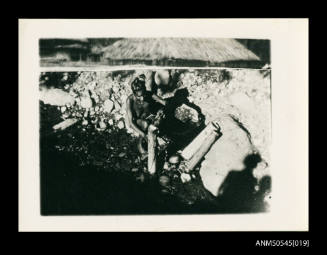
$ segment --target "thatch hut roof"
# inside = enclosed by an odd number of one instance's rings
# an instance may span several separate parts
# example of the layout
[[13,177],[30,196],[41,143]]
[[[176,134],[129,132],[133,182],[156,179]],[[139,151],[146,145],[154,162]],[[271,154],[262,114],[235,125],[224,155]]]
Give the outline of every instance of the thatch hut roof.
[[200,38],[124,38],[104,48],[103,47],[104,58],[110,61],[126,61],[130,60],[134,63],[138,61],[142,62],[142,61],[146,62],[165,59],[172,60],[196,61],[200,61],[213,64],[216,63],[216,64],[229,62],[252,61],[260,61],[260,58],[240,43],[234,39]]

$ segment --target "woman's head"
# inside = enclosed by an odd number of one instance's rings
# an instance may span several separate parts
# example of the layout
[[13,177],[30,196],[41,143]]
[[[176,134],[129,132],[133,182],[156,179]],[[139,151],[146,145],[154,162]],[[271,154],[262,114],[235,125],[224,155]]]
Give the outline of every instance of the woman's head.
[[137,77],[133,80],[131,84],[131,88],[134,94],[138,91],[143,91],[141,90],[145,91],[146,90],[145,83],[145,78],[144,80],[143,76],[139,76]]
[[143,101],[144,99],[146,89],[145,84],[145,80],[142,76],[138,76],[132,81],[131,86],[132,91],[134,95],[138,101]]

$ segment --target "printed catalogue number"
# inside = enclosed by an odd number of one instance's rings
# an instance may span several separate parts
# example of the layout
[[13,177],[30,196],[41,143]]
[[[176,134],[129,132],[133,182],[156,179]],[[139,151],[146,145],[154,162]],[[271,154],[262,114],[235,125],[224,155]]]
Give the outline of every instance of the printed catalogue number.
[[259,247],[269,247],[277,246],[296,247],[309,247],[309,240],[257,240],[256,242],[256,246]]

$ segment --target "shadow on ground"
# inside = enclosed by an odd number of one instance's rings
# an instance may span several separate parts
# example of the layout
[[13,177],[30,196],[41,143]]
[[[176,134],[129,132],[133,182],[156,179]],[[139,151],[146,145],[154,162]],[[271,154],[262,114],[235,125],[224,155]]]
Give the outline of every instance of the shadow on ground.
[[271,180],[270,176],[266,176],[261,179],[259,183],[257,183],[257,179],[253,176],[253,170],[256,168],[257,164],[261,162],[261,157],[257,154],[249,154],[244,160],[245,168],[241,171],[237,171],[233,170],[229,172],[229,173],[222,184],[219,188],[218,193],[217,203],[221,209],[221,212],[232,213],[240,213],[263,212],[265,211],[265,205],[264,198],[267,192],[270,192],[271,186]]

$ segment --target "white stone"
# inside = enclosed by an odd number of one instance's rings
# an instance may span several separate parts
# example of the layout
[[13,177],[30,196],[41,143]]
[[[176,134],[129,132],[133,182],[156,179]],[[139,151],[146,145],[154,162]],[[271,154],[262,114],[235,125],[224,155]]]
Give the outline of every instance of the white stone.
[[110,113],[112,111],[114,104],[110,99],[108,99],[104,102],[103,107],[105,112]]
[[119,91],[119,87],[120,86],[116,85],[115,86],[114,85],[112,89],[114,93],[117,93]]
[[119,121],[117,126],[118,126],[119,129],[123,129],[125,126],[123,121],[121,121],[123,120]]
[[125,103],[127,99],[127,95],[123,94],[122,96],[121,94],[121,102],[124,104]]
[[100,120],[99,125],[101,129],[105,129],[107,127],[105,123],[102,121],[101,122]]
[[47,104],[59,106],[67,105],[65,104],[69,103],[73,103],[74,101],[74,97],[73,97],[68,93],[60,89],[50,89],[43,87],[41,87],[40,90],[40,100]]
[[84,108],[91,108],[92,106],[92,102],[90,98],[85,96],[81,98],[81,107]]
[[182,173],[181,175],[181,179],[183,183],[189,182],[191,180],[191,176],[190,175],[186,173]]
[[114,103],[115,110],[118,110],[116,111],[120,110],[121,107],[119,103],[117,102]]

